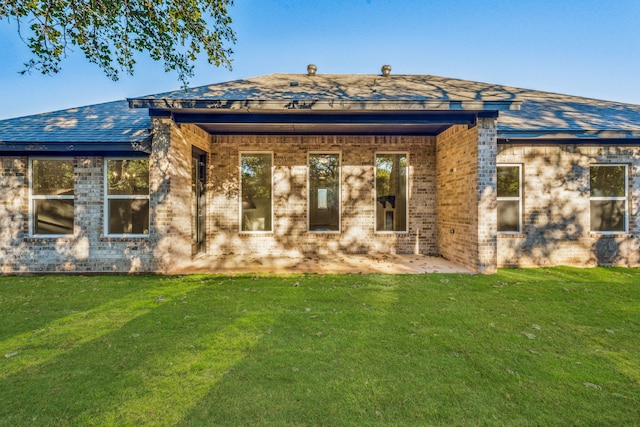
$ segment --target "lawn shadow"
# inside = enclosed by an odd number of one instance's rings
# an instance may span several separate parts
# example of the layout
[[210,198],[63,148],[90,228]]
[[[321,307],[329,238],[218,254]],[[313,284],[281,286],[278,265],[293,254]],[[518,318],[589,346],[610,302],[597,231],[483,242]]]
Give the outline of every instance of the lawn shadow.
[[[58,322],[75,313],[90,311],[104,304],[103,294],[109,292],[109,298],[114,299],[126,298],[136,293],[148,290],[147,276],[140,276],[133,287],[131,277],[123,276],[76,276],[70,281],[68,275],[42,275],[44,276],[1,277],[2,294],[0,300],[2,307],[0,316],[7,316],[2,323],[4,327],[10,323],[10,328],[0,328],[0,349],[4,348],[3,343],[18,334],[40,330],[44,330],[50,327],[52,323]],[[64,283],[64,288],[57,286],[57,282]],[[157,283],[153,277],[153,284]]]
[[[224,425],[230,422],[237,425],[340,425],[376,423],[385,418],[382,412],[386,405],[400,404],[385,387],[391,383],[398,387],[404,382],[390,377],[385,366],[398,360],[388,360],[389,353],[385,335],[380,329],[391,322],[397,301],[396,288],[401,285],[402,276],[340,276],[326,275],[308,285],[302,277],[288,293],[299,295],[290,300],[287,307],[274,321],[255,347],[256,357],[250,355],[235,366],[200,399],[179,425]],[[397,353],[397,359],[403,359],[405,355]]]
[[[263,320],[257,318],[254,311],[215,309],[216,299],[203,298],[202,294],[207,284],[198,282],[181,288],[175,280],[172,285],[180,289],[173,295],[167,292],[150,297],[152,307],[120,323],[115,318],[108,333],[100,334],[79,344],[55,341],[43,344],[53,356],[9,374],[2,381],[0,400],[7,403],[0,410],[0,418],[14,424],[27,424],[36,421],[41,424],[77,423],[124,424],[167,423],[181,418],[202,391],[207,389],[249,350],[257,338],[253,332],[266,328],[255,326]],[[28,356],[31,349],[26,349],[8,361]],[[203,304],[212,306],[212,310],[202,309]],[[57,350],[56,346],[70,346]],[[31,402],[27,407],[20,403]]]

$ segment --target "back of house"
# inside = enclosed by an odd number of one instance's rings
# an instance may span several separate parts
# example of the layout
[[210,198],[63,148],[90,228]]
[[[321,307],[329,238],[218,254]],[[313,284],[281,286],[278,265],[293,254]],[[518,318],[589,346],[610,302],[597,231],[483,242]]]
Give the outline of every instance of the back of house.
[[179,270],[201,254],[267,256],[398,253],[438,255],[479,273],[494,273],[498,267],[568,265],[640,265],[640,106],[427,75],[393,75],[388,67],[379,75],[319,74],[311,65],[306,74],[275,74],[125,100],[0,121],[0,272],[7,274],[33,272],[169,272]]

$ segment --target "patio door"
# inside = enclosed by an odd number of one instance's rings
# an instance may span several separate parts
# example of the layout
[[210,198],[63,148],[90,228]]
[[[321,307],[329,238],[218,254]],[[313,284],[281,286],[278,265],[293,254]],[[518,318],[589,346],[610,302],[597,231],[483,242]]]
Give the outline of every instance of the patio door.
[[192,255],[205,252],[206,228],[206,195],[205,191],[206,185],[206,154],[200,150],[193,148],[192,151],[192,169],[191,167],[192,183],[191,212],[192,246]]

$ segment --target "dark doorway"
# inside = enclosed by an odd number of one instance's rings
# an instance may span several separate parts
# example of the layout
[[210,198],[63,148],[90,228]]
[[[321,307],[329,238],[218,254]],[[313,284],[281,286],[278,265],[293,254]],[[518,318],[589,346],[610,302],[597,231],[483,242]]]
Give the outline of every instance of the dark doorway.
[[192,150],[192,187],[191,210],[192,248],[192,255],[205,252],[206,230],[206,154],[202,151],[194,147]]

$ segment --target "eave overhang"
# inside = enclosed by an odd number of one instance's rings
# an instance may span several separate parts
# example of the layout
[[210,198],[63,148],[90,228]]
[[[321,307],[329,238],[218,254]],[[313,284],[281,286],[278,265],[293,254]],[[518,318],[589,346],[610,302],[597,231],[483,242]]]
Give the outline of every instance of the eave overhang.
[[213,111],[218,110],[243,111],[248,113],[262,111],[283,111],[298,110],[324,112],[372,111],[512,111],[520,109],[521,101],[515,100],[494,101],[423,100],[340,100],[306,99],[260,100],[220,100],[149,98],[136,98],[128,100],[130,108],[144,108],[160,110],[177,110],[192,109]]
[[135,142],[110,142],[106,143],[86,142],[65,142],[55,141],[51,142],[7,141],[0,141],[0,152],[4,155],[36,155],[40,154],[47,155],[108,155],[119,156],[123,155],[132,156],[142,156],[151,154],[151,137],[144,140]]
[[150,116],[171,118],[175,124],[195,124],[212,134],[361,134],[436,135],[452,125],[475,125],[479,117],[498,117],[499,111],[518,110],[520,101],[453,101],[431,100],[336,100],[184,100],[147,98],[143,99],[129,99],[129,105],[133,108],[148,108]]
[[259,112],[255,113],[239,112],[234,113],[226,112],[209,113],[198,110],[150,110],[151,115],[169,117],[177,124],[196,124],[211,134],[238,134],[242,133],[261,134],[378,134],[435,135],[452,125],[463,125],[472,126],[476,123],[478,116],[497,117],[497,112],[445,111],[428,112],[410,111],[371,112],[353,111],[345,113],[305,112]]
[[472,126],[476,124],[478,117],[497,117],[498,111],[391,111],[377,112],[367,111],[331,112],[305,111],[270,112],[262,111],[256,112],[238,111],[234,112],[224,111],[211,112],[192,109],[186,110],[149,110],[151,117],[169,117],[175,124],[195,124],[213,135],[220,134],[315,134],[338,135],[436,135],[454,124]]
[[566,130],[559,129],[555,130],[546,130],[542,131],[538,130],[525,131],[519,130],[498,130],[498,143],[509,144],[521,144],[525,143],[540,144],[547,142],[560,143],[603,144],[640,144],[640,130]]

